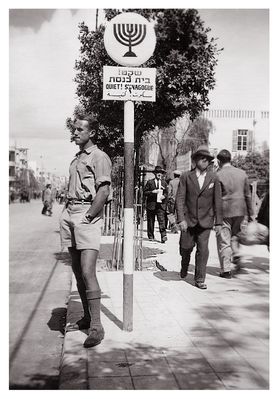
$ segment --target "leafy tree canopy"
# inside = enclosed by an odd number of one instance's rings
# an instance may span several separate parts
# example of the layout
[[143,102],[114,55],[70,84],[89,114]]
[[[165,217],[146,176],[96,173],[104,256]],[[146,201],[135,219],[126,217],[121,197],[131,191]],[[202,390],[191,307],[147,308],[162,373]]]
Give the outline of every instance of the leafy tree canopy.
[[269,181],[269,158],[265,155],[258,152],[252,152],[244,156],[239,155],[233,158],[232,161],[233,166],[239,167],[245,171],[251,179],[257,180],[265,182],[265,181]]
[[[190,120],[194,120],[209,104],[208,93],[215,87],[215,78],[214,74],[220,49],[217,48],[216,39],[207,37],[211,29],[205,27],[197,10],[191,9],[127,9],[122,11],[136,12],[154,23],[157,40],[155,51],[153,55],[142,67],[157,68],[156,93],[156,102],[135,102],[135,149],[139,148],[144,133],[150,131],[156,127],[163,128],[168,127],[176,118],[187,115]],[[83,22],[79,26],[80,30],[79,39],[81,43],[79,60],[76,61],[75,67],[78,72],[75,79],[80,104],[86,111],[97,115],[100,125],[100,129],[96,138],[98,144],[112,157],[123,154],[123,101],[102,101],[103,87],[103,65],[117,65],[107,54],[104,46],[103,37],[105,28],[102,24],[96,31],[90,31]],[[105,10],[107,21],[121,12],[121,10]],[[66,125],[71,130],[71,121],[69,117]]]

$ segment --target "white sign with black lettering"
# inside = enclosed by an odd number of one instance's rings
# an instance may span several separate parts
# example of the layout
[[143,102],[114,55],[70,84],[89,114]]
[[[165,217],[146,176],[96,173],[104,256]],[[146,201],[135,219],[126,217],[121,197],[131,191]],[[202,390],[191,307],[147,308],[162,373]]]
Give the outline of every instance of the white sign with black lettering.
[[118,100],[125,101],[129,100],[134,101],[145,101],[156,102],[156,69],[154,68],[121,67],[109,66],[103,66],[103,100]]

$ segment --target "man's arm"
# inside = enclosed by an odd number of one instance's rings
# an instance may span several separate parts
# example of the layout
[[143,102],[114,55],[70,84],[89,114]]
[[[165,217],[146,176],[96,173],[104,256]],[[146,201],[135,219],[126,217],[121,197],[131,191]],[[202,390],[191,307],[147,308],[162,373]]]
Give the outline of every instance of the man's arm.
[[143,194],[148,197],[149,197],[150,200],[154,200],[156,201],[158,189],[153,189],[152,191],[152,180],[148,180],[144,188]]
[[254,214],[252,204],[252,198],[249,184],[248,177],[246,176],[244,184],[244,194],[247,210],[248,217],[249,221],[253,220],[254,218]]
[[175,202],[175,206],[177,214],[177,221],[181,230],[185,231],[187,228],[187,223],[185,219],[185,215],[184,214],[185,210],[186,190],[187,190],[186,179],[186,175],[182,174],[180,178],[180,179],[176,196]]
[[86,216],[88,215],[93,219],[97,216],[102,209],[108,197],[110,192],[110,187],[109,189],[110,184],[108,181],[100,186],[92,203],[90,208],[87,213]]
[[222,225],[223,219],[223,212],[222,197],[221,184],[217,176],[214,183],[214,203],[215,221],[215,225]]

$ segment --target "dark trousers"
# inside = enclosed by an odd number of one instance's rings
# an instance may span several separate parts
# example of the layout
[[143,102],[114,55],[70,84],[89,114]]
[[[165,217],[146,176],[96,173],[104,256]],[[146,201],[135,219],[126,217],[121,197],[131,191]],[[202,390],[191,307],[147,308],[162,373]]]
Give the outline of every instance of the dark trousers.
[[182,258],[181,263],[182,269],[187,270],[189,265],[191,254],[194,247],[196,244],[195,265],[195,282],[204,282],[206,275],[206,267],[209,255],[208,245],[211,229],[209,228],[205,229],[198,225],[194,227],[188,227],[187,232],[181,232],[180,243],[180,254]]
[[44,214],[45,214],[48,212],[51,216],[52,212],[52,203],[51,203],[48,201],[44,201],[43,208],[41,213]]
[[160,230],[161,237],[166,236],[166,211],[162,209],[160,205],[156,205],[156,209],[155,210],[151,210],[147,209],[146,214],[147,212],[147,230],[148,238],[154,238],[154,232],[155,216],[157,216],[157,218],[159,226],[159,232]]

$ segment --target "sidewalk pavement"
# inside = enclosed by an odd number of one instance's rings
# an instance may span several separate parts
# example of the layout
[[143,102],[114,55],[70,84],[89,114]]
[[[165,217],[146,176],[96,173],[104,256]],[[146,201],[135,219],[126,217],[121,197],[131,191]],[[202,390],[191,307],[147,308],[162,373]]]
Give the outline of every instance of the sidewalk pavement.
[[[100,345],[89,349],[83,348],[83,343],[86,338],[86,331],[66,332],[61,366],[60,389],[69,390],[107,390],[128,389],[169,390],[173,389],[202,390],[269,389],[269,269],[268,252],[265,246],[243,247],[244,253],[247,257],[244,269],[232,279],[219,278],[218,258],[214,233],[210,236],[210,254],[207,271],[207,290],[200,290],[193,285],[194,260],[192,256],[189,276],[182,280],[178,273],[180,269],[180,257],[178,253],[179,234],[168,234],[168,242],[161,245],[157,231],[158,242],[143,241],[145,248],[156,253],[154,257],[167,271],[153,270],[138,271],[134,273],[134,299],[133,332],[122,331],[123,272],[119,271],[99,271],[98,277],[102,292],[102,321],[105,331],[105,338]],[[83,313],[74,278],[68,308],[67,323],[77,321]],[[103,244],[113,241],[111,237],[102,237]]]

